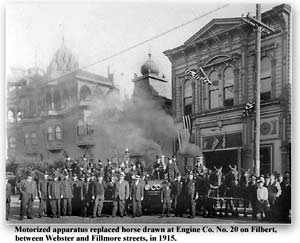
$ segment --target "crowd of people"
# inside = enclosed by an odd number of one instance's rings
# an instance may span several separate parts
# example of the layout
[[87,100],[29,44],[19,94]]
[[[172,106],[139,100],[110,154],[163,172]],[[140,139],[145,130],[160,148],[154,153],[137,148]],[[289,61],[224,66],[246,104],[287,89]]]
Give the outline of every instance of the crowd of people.
[[[158,156],[150,168],[146,168],[145,163],[140,159],[133,161],[127,159],[120,163],[113,163],[112,160],[92,162],[83,156],[81,163],[67,156],[62,166],[44,171],[42,176],[32,171],[28,171],[25,177],[16,183],[16,190],[20,196],[20,217],[22,221],[26,215],[28,219],[34,218],[33,206],[34,200],[39,200],[38,217],[59,217],[76,215],[83,217],[101,217],[105,201],[113,204],[110,212],[112,216],[127,216],[138,217],[143,215],[148,182],[151,180],[162,181],[159,190],[159,196],[161,207],[161,216],[170,216],[172,212],[178,217],[182,217],[187,213],[192,218],[198,215],[209,217],[230,215],[237,216],[241,213],[246,216],[250,213],[255,220],[258,215],[260,219],[282,222],[289,222],[291,205],[291,190],[290,173],[286,172],[283,177],[277,173],[257,177],[248,170],[239,173],[235,165],[230,165],[226,168],[207,168],[201,161],[197,161],[192,167],[184,166],[182,174],[178,167],[178,162],[175,156],[165,159]],[[7,181],[6,186],[6,218],[10,218],[10,210],[12,185]],[[146,207],[152,207],[150,202]]]

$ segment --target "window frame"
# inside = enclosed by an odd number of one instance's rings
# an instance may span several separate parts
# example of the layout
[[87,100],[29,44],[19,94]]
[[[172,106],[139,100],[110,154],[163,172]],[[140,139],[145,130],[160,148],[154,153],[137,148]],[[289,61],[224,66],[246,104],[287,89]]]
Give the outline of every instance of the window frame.
[[[271,100],[272,96],[272,66],[271,59],[267,56],[263,56],[261,60],[261,75],[260,80],[261,84],[261,88],[262,90],[262,83],[267,81],[268,82],[269,82],[268,88],[269,87],[268,91],[263,92],[260,89],[260,93],[261,101],[264,102],[270,100]],[[267,60],[269,65],[269,70],[267,73],[267,71],[263,73],[262,70],[263,60]]]
[[55,140],[55,133],[52,126],[49,126],[47,129],[47,141],[51,141],[50,142]]
[[[234,91],[235,81],[234,68],[231,66],[226,66],[223,73],[223,106],[226,107],[232,107],[234,104]],[[226,78],[226,71],[229,69],[231,69],[232,75],[232,80],[233,82],[229,85],[227,85]],[[226,100],[226,90],[229,90],[227,89],[232,89],[232,98],[227,98]],[[225,103],[229,101],[230,101],[230,104],[227,104]]]
[[57,125],[55,128],[55,139],[58,140],[62,140],[63,138],[63,131],[60,125]]
[[[217,109],[221,107],[220,100],[219,102],[220,88],[220,84],[221,80],[217,77],[219,76],[219,72],[215,69],[211,71],[209,75],[209,78],[212,83],[215,81],[218,81],[218,85],[212,85],[208,87],[208,100],[209,110]],[[218,105],[216,107],[212,107],[211,96],[211,95],[213,92],[217,92],[217,101]],[[212,80],[211,77],[213,73],[216,73],[217,80]],[[216,88],[211,88],[214,87]]]

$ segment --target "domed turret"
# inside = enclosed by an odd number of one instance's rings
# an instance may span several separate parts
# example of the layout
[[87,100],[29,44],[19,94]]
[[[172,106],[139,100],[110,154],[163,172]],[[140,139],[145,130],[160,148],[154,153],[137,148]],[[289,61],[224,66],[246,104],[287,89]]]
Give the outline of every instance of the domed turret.
[[144,75],[153,74],[158,75],[159,73],[159,69],[155,62],[151,59],[151,54],[149,53],[148,55],[149,57],[147,61],[141,66],[141,74]]
[[78,69],[79,65],[77,60],[71,51],[62,43],[62,45],[55,53],[47,69],[47,72],[50,77],[54,78],[63,74],[64,73],[71,72],[77,69]]

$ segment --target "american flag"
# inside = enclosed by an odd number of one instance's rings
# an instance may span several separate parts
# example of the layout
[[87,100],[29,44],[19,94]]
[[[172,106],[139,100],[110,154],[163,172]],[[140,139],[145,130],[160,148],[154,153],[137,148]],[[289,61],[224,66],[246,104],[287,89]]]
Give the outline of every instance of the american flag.
[[202,67],[200,67],[198,72],[193,70],[186,70],[186,72],[185,73],[187,78],[189,78],[199,81],[203,82],[205,84],[212,85],[212,83],[209,79],[205,72],[204,71]]

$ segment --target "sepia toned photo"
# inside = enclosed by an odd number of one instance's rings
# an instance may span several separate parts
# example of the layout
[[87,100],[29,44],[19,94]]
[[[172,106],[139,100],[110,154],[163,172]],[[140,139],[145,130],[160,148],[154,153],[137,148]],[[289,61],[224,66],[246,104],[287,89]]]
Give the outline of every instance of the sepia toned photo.
[[293,216],[291,209],[291,171],[293,167],[291,156],[291,78],[290,54],[291,38],[291,7],[287,4],[226,3],[222,4],[203,2],[134,2],[12,3],[6,5],[5,56],[6,79],[5,86],[6,139],[5,156],[6,172],[6,219],[8,224],[214,224],[291,224]]

